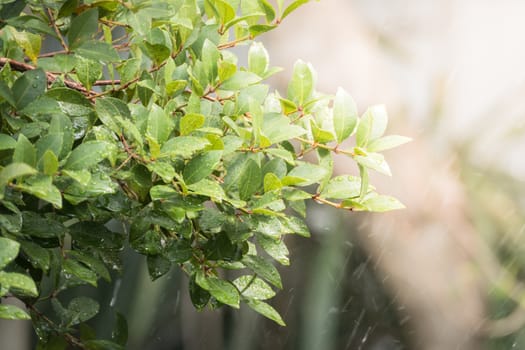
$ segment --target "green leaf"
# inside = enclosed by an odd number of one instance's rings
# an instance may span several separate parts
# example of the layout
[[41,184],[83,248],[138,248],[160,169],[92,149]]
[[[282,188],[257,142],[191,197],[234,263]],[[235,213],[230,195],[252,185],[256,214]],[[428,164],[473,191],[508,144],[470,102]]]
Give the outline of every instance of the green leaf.
[[166,162],[160,161],[156,161],[147,164],[147,168],[158,175],[162,178],[164,182],[169,183],[172,181],[176,174],[176,173],[172,165]]
[[263,184],[265,193],[272,191],[282,189],[283,185],[278,177],[273,173],[267,173],[264,177]]
[[147,266],[149,275],[151,280],[153,281],[159,278],[168,273],[171,267],[171,261],[161,255],[147,255]]
[[30,241],[21,241],[21,248],[24,255],[33,267],[40,269],[47,273],[50,267],[50,256],[48,250],[44,248],[37,244]]
[[79,46],[87,40],[92,38],[98,29],[98,8],[96,7],[83,12],[72,20],[69,28],[70,28],[67,35],[69,46],[73,49]]
[[176,263],[183,263],[189,260],[193,255],[193,250],[189,241],[181,239],[171,241],[169,245],[166,247],[164,255],[169,261]]
[[[203,179],[195,183],[188,185],[188,188],[192,193],[209,197],[216,201],[221,201],[226,198],[225,192],[221,186],[215,181],[207,179]],[[228,201],[233,204],[234,204],[230,198]],[[241,202],[245,204],[242,200]]]
[[301,60],[298,60],[294,65],[293,74],[291,79],[288,85],[287,95],[287,99],[292,101],[299,106],[304,106],[305,103],[309,101],[314,91],[315,77],[315,73],[313,69],[310,64],[308,64]]
[[384,133],[387,127],[388,119],[387,113],[385,108],[383,105],[379,105],[368,108],[358,124],[356,136],[356,142],[358,147],[366,148],[370,142],[375,140],[381,137]]
[[250,199],[253,194],[259,189],[262,181],[262,177],[261,170],[258,164],[252,159],[248,159],[243,169],[239,178],[238,189],[239,187],[239,198],[242,200],[246,200]]
[[272,320],[278,324],[282,326],[286,326],[286,325],[277,311],[273,307],[266,303],[262,301],[254,299],[247,299],[246,301],[247,305],[255,311],[264,316]]
[[26,56],[30,58],[33,63],[36,63],[40,52],[42,39],[40,35],[31,33],[26,31],[20,32],[17,31],[12,28],[8,28],[12,31],[10,31],[19,47],[23,49]]
[[254,42],[250,47],[248,54],[248,67],[249,71],[261,77],[266,73],[269,67],[269,57],[268,53],[264,47],[262,43]]
[[222,83],[219,88],[220,90],[233,91],[237,91],[247,87],[260,81],[261,81],[261,77],[253,73],[244,71],[238,71],[231,77],[227,80]]
[[233,283],[241,293],[242,297],[249,298],[260,300],[264,300],[269,299],[275,296],[275,291],[263,280],[255,276],[248,275],[244,275],[234,280]]
[[255,273],[262,278],[266,280],[278,288],[282,290],[282,284],[280,276],[275,266],[263,258],[259,256],[253,255],[245,255],[242,260],[242,262],[246,267],[250,269]]
[[147,130],[147,134],[152,138],[160,145],[167,141],[170,134],[173,129],[173,124],[172,120],[165,112],[162,108],[155,104],[153,104],[149,113],[148,119]]
[[282,218],[283,223],[285,226],[288,233],[293,233],[299,235],[303,237],[310,237],[311,235],[309,231],[308,227],[305,222],[301,219],[297,217],[293,216],[290,216]]
[[210,143],[208,139],[200,137],[190,136],[181,136],[172,138],[165,142],[161,148],[161,152],[158,158],[169,157],[173,157],[180,156],[184,158],[190,158],[195,153],[202,150],[207,147]]
[[2,80],[0,80],[0,97],[9,103],[11,106],[16,107],[16,105],[11,91],[8,85]]
[[53,132],[41,137],[35,144],[36,150],[37,151],[36,158],[38,160],[38,164],[42,162],[42,158],[46,152],[50,152],[54,154],[56,159],[62,152],[64,138],[64,133],[60,132]]
[[201,114],[190,113],[185,115],[180,119],[180,125],[179,127],[181,136],[182,135],[187,135],[191,133],[193,131],[203,126],[205,121],[205,117]]
[[92,85],[95,81],[101,77],[102,73],[102,67],[99,62],[90,59],[86,59],[81,56],[77,61],[77,63],[75,67],[75,71],[78,78],[87,90],[91,90]]
[[13,155],[13,162],[18,163],[24,163],[34,167],[36,165],[36,161],[37,155],[35,147],[31,143],[23,134],[20,134],[18,138],[16,146]]
[[210,151],[199,155],[194,158],[190,160],[184,169],[183,174],[184,179],[187,184],[192,184],[196,183],[210,175],[214,170],[219,163],[222,156],[222,151]]
[[235,308],[239,308],[240,298],[239,293],[235,287],[231,282],[223,280],[213,276],[205,276],[201,271],[197,272],[195,282],[202,288],[210,293],[217,301]]
[[111,341],[102,339],[103,340],[90,340],[83,342],[83,343],[88,350],[125,350],[124,346],[121,345]]
[[51,176],[55,174],[58,170],[59,165],[57,157],[53,151],[49,150],[47,150],[40,159],[39,164],[39,169],[41,169],[42,170],[44,174]]
[[340,143],[347,139],[353,132],[356,126],[358,117],[356,104],[348,93],[341,88],[339,88],[334,101],[333,114],[333,119],[334,129],[336,134],[337,142]]
[[98,302],[90,298],[81,296],[82,297],[77,297],[72,300],[71,301],[68,306],[68,312],[70,315],[71,319],[69,323],[70,326],[78,324],[86,321],[94,317],[99,311],[100,306],[99,306]]
[[294,11],[301,6],[309,2],[311,0],[294,0],[293,2],[288,5],[281,16],[281,21]]
[[325,177],[328,172],[328,170],[321,166],[309,163],[301,162],[298,166],[292,169],[282,180],[283,184],[289,184],[291,179],[293,184],[300,186],[307,186],[312,184],[317,183]]
[[13,98],[17,109],[21,110],[22,109],[46,91],[47,81],[46,73],[42,69],[38,68],[26,72],[15,81],[12,88]]
[[66,252],[70,257],[85,265],[99,276],[108,282],[112,280],[109,272],[103,261],[102,261],[95,257],[86,253],[79,251],[74,251],[73,250]]
[[367,151],[372,152],[379,152],[394,148],[409,142],[412,140],[411,138],[397,135],[392,135],[388,136],[382,137],[371,142],[370,142],[367,148]]
[[62,208],[62,199],[60,191],[53,185],[52,181],[52,177],[47,175],[37,175],[26,180],[23,184],[17,185],[17,188],[23,191],[35,196],[52,204],[57,208]]
[[83,186],[87,186],[90,182],[91,178],[91,173],[87,170],[80,170],[76,171],[72,170],[63,170],[62,173],[67,176],[78,182],[79,184]]
[[189,286],[189,290],[190,296],[192,303],[197,310],[201,310],[207,305],[209,301],[211,296],[209,292],[198,285],[196,281],[196,277],[194,274],[190,279]]
[[288,266],[290,263],[288,255],[290,254],[284,242],[283,238],[277,240],[267,236],[263,235],[258,235],[257,239],[263,249],[273,258],[282,265]]
[[289,119],[279,114],[275,113],[268,113],[264,115],[262,130],[263,134],[269,139],[272,144],[279,143],[283,141],[292,139],[300,136],[305,134],[306,130],[299,126],[290,123]]
[[5,187],[11,180],[25,176],[31,175],[37,173],[35,169],[26,164],[22,163],[12,163],[3,168],[0,172],[0,199],[4,198],[3,197],[3,191]]
[[36,285],[32,278],[20,273],[0,271],[0,285],[4,288],[9,290],[16,294],[34,297],[38,296],[38,293]]
[[392,175],[388,164],[385,160],[383,155],[378,153],[368,153],[365,155],[356,155],[353,157],[359,165],[361,165],[369,169],[375,170],[385,175],[390,176]]
[[113,329],[111,337],[113,341],[120,345],[125,346],[127,342],[128,338],[128,324],[126,319],[121,313],[117,312],[116,315],[116,319],[114,329]]
[[406,207],[400,202],[400,201],[393,197],[384,195],[377,195],[366,199],[362,203],[369,211],[380,212],[384,212],[398,209],[402,209]]
[[30,320],[31,318],[25,311],[14,305],[4,304],[0,304],[0,319],[15,320]]
[[110,152],[110,144],[104,141],[88,141],[81,144],[73,150],[69,156],[65,165],[63,169],[70,170],[79,170],[88,169],[96,165],[109,156]]
[[8,238],[0,237],[0,269],[2,269],[13,260],[16,258],[19,252],[20,244],[17,242]]
[[331,179],[321,192],[320,197],[328,199],[344,199],[358,197],[360,193],[361,185],[361,179],[357,177],[348,175],[342,175]]
[[106,62],[115,62],[120,61],[120,57],[112,45],[100,41],[92,40],[83,42],[78,48],[75,48],[74,52],[79,56],[89,59],[97,61]]
[[70,259],[63,260],[62,268],[66,279],[67,280],[69,276],[73,275],[82,281],[87,283],[97,288],[97,283],[98,277],[96,273],[86,267],[78,262]]

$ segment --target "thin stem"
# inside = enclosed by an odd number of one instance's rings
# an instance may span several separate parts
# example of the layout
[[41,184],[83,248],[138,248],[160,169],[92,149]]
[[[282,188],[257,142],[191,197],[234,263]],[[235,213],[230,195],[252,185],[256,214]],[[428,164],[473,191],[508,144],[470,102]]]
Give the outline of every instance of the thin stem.
[[236,45],[245,41],[252,40],[254,36],[250,35],[246,35],[248,36],[242,37],[233,41],[222,44],[218,46],[218,49],[221,50],[223,49],[235,47]]
[[47,14],[49,18],[51,26],[52,26],[60,42],[66,53],[69,53],[69,48],[64,39],[58,28],[54,19],[53,13],[52,13],[51,9],[47,8]]

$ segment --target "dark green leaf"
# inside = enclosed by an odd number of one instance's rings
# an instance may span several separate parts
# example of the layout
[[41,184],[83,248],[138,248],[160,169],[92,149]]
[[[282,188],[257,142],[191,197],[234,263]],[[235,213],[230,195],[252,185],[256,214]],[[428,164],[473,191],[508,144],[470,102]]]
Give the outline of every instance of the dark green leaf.
[[172,240],[165,250],[164,255],[170,261],[176,263],[183,263],[189,260],[193,255],[193,250],[189,241],[182,239]]
[[76,261],[69,259],[64,260],[62,267],[65,279],[67,280],[71,278],[70,276],[74,276],[78,278],[78,279],[95,287],[97,286],[97,282],[98,278],[97,274],[83,265]]
[[209,292],[197,284],[195,275],[190,278],[189,286],[189,290],[190,296],[192,303],[197,310],[201,310],[207,305],[209,301],[211,296]]
[[13,163],[24,163],[33,167],[36,166],[37,155],[35,147],[31,143],[22,133],[18,137],[17,143],[13,155]]
[[104,263],[104,262],[93,256],[87,254],[80,251],[67,251],[68,255],[78,261],[85,265],[102,278],[109,282],[111,281],[110,273]]
[[148,255],[147,258],[147,264],[149,275],[152,281],[157,279],[168,273],[171,267],[171,262],[167,259],[161,255]]
[[196,157],[190,160],[184,169],[183,174],[184,179],[187,184],[192,184],[196,183],[210,175],[218,164],[220,160],[222,155],[222,151],[210,151],[199,155]]
[[98,30],[98,8],[96,7],[83,12],[78,16],[74,18],[71,22],[69,31],[67,36],[70,48],[75,48],[79,46],[87,40],[91,38]]
[[239,182],[238,186],[239,190],[239,196],[241,200],[246,200],[250,199],[253,194],[260,188],[262,180],[261,170],[258,164],[252,159],[248,159],[239,178]]
[[116,314],[116,319],[114,328],[112,332],[112,340],[121,345],[124,346],[126,345],[128,337],[128,326],[126,318],[120,313],[118,311]]
[[30,241],[21,241],[21,248],[24,255],[33,267],[40,269],[46,272],[50,269],[50,256],[48,250],[44,248],[37,244]]
[[80,46],[74,50],[77,55],[88,59],[105,62],[115,62],[120,60],[119,55],[111,45],[107,43],[99,41],[86,41],[82,42]]
[[68,311],[70,318],[69,325],[75,325],[86,321],[94,317],[99,311],[99,306],[98,302],[90,298],[81,296],[82,297],[77,297],[72,300],[71,301],[68,306]]
[[17,109],[21,110],[35,100],[41,95],[44,94],[47,84],[47,80],[46,73],[41,68],[27,71],[14,82],[12,89],[13,98]]

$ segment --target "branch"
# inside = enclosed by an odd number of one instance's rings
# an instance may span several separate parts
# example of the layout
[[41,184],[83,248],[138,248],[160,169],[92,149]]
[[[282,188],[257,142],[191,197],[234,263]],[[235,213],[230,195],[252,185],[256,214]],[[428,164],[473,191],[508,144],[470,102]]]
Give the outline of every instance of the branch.
[[[0,57],[0,68],[8,64],[16,71],[23,72],[36,69],[36,67],[28,64],[4,57]],[[84,94],[89,97],[91,94],[95,93],[87,90],[82,84],[72,81],[68,80],[64,80],[64,85],[70,88],[78,91]],[[51,84],[57,80],[58,76],[55,74],[48,72],[46,72],[47,79],[49,84]]]

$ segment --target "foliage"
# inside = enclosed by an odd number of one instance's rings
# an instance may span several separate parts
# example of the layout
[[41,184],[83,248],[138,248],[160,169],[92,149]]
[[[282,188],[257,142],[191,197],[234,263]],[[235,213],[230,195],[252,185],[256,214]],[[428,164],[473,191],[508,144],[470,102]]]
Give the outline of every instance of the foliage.
[[[254,38],[278,26],[284,18],[308,0],[296,0],[285,6],[281,0],[274,6],[266,0],[174,0],[170,1],[122,0],[0,0],[0,117],[0,297],[21,299],[27,310],[10,304],[0,303],[0,318],[31,319],[40,340],[38,349],[65,348],[68,344],[82,348],[122,348],[126,341],[126,322],[119,314],[112,340],[98,340],[85,322],[98,314],[99,302],[83,296],[64,302],[61,292],[82,285],[97,287],[100,279],[108,281],[123,268],[118,254],[127,245],[145,257],[152,280],[163,276],[175,265],[189,276],[189,293],[196,308],[246,305],[281,325],[285,324],[278,312],[267,302],[283,284],[274,262],[289,265],[286,234],[310,235],[305,224],[305,199],[348,210],[386,211],[403,207],[395,198],[378,194],[367,180],[370,169],[390,176],[389,168],[380,152],[409,141],[404,136],[384,136],[388,118],[382,105],[369,108],[359,119],[353,99],[341,88],[333,98],[315,91],[315,71],[308,63],[297,61],[285,98],[262,82],[280,70],[269,65],[269,53]],[[347,175],[332,177],[333,155],[343,154],[357,163],[360,176]],[[241,67],[231,47],[249,45],[247,67]],[[56,51],[42,52],[43,40],[60,45]],[[230,282],[227,270],[239,270]],[[52,313],[41,311],[50,305]]]

